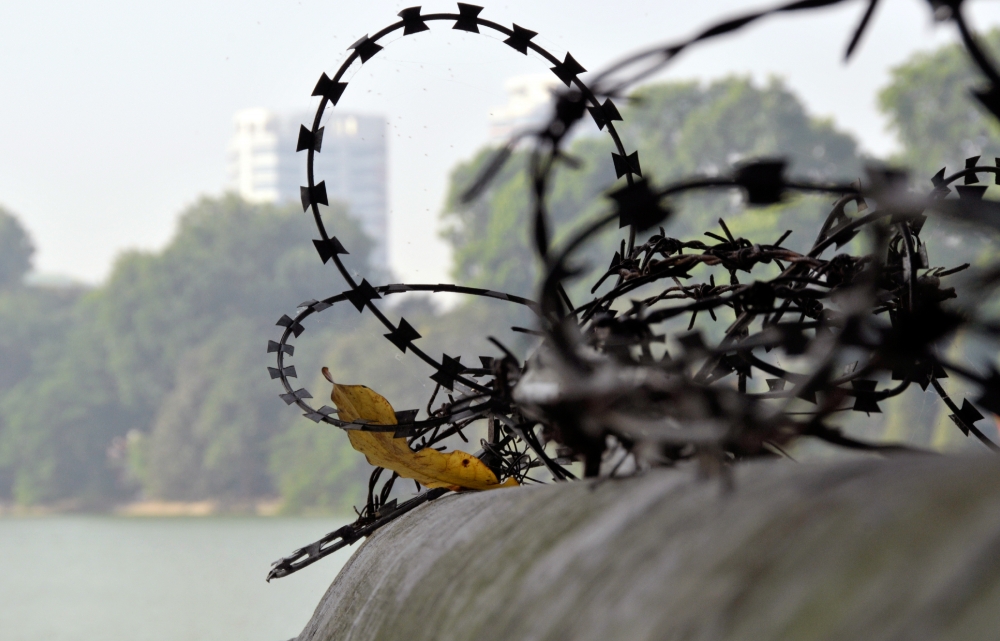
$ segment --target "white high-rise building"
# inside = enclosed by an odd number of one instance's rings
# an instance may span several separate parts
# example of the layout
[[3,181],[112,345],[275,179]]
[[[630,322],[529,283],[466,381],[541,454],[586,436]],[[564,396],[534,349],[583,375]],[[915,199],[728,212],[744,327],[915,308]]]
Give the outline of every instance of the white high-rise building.
[[[374,264],[387,265],[388,253],[388,237],[386,123],[382,117],[334,112],[325,123],[321,151],[315,155],[314,172],[316,183],[324,180],[329,201],[339,200],[347,205],[349,215],[358,220],[364,230],[377,243],[372,258]],[[312,114],[279,114],[262,107],[238,111],[234,117],[234,133],[229,146],[229,187],[248,201],[275,203],[300,200],[300,187],[306,184],[306,151],[296,152],[300,125],[311,126]]]
[[490,109],[490,141],[499,144],[505,143],[512,134],[544,125],[550,116],[553,102],[553,92],[564,85],[550,74],[534,74],[510,77],[505,81],[504,86],[508,96],[508,104]]

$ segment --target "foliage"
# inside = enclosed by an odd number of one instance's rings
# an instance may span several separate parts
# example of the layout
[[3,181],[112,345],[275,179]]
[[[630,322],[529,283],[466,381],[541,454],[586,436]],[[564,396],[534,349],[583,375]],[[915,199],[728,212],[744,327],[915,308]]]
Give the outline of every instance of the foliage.
[[[329,286],[328,274],[307,242],[310,224],[299,209],[252,205],[229,196],[198,201],[181,218],[176,236],[167,248],[156,254],[133,252],[120,257],[107,283],[85,295],[73,311],[71,327],[64,338],[47,343],[34,360],[31,373],[4,394],[0,452],[11,495],[23,504],[72,498],[94,503],[130,496],[137,480],[146,496],[168,499],[217,498],[239,500],[275,493],[275,486],[267,470],[271,439],[297,417],[284,413],[266,379],[264,345],[275,318],[312,292]],[[353,265],[364,266],[371,244],[340,208],[329,208],[340,235],[354,248]]]
[[[77,287],[27,287],[22,284],[24,276],[29,269],[33,246],[25,230],[15,216],[6,210],[0,209],[0,328],[0,362],[4,363],[0,373],[0,406],[6,403],[5,398],[27,378],[39,362],[56,354],[53,346],[63,341],[77,318],[76,307],[84,291]],[[9,440],[0,437],[0,499],[10,497],[17,479],[12,466],[25,450],[32,451],[42,447],[42,443],[33,434],[25,434],[20,447],[12,447]],[[32,471],[36,476],[47,476],[53,474],[52,466],[44,460]],[[9,434],[13,429],[6,414],[0,411],[0,435]]]
[[[157,498],[242,500],[280,493],[288,510],[345,510],[358,503],[370,471],[339,431],[311,423],[276,400],[277,388],[265,375],[264,342],[275,335],[274,320],[298,303],[330,288],[335,279],[310,246],[311,224],[298,208],[251,205],[229,196],[196,202],[182,215],[176,236],[162,252],[122,255],[107,283],[90,291],[20,286],[32,253],[30,240],[14,217],[0,210],[0,323],[0,346],[0,497],[30,503],[70,500],[95,505],[140,495]],[[791,154],[791,174],[819,180],[856,177],[864,160],[853,140],[825,120],[812,117],[778,79],[759,87],[741,77],[709,83],[673,82],[642,87],[620,106],[624,119],[619,128],[627,145],[637,145],[644,174],[659,184],[690,173],[720,174],[749,157]],[[999,135],[965,96],[975,77],[956,48],[919,55],[898,68],[880,99],[904,147],[897,159],[933,174],[945,162],[957,169],[967,155],[1000,153]],[[454,248],[455,282],[534,297],[538,273],[527,239],[529,198],[525,152],[516,152],[482,198],[465,206],[457,197],[491,157],[486,149],[454,169],[444,215],[445,236]],[[398,407],[419,408],[434,387],[420,363],[386,343],[370,317],[347,307],[328,311],[298,342],[301,384],[311,390],[327,390],[318,371],[322,365],[353,376],[344,382],[375,385]],[[531,336],[509,333],[510,325],[533,326],[529,311],[482,299],[440,316],[416,295],[396,295],[392,302],[422,335],[421,345],[430,353],[464,354],[463,364],[495,351],[484,339],[493,334],[522,356],[533,343]],[[578,168],[562,167],[551,186],[550,206],[558,240],[609,207],[601,196],[614,181],[609,142],[584,135],[569,148]],[[721,215],[737,235],[775,238],[801,221],[816,222],[820,207],[815,200],[801,199],[742,216],[728,198],[683,199],[669,233],[678,236],[716,230]],[[352,252],[350,264],[374,283],[385,279],[365,266],[370,243],[337,206],[324,213]],[[945,415],[931,416],[925,441],[954,430]],[[597,269],[605,269],[610,238],[586,256]],[[926,231],[937,249],[951,236],[929,225]],[[969,141],[956,156],[953,140]],[[813,239],[793,235],[787,246]],[[926,86],[950,88],[927,93]]]
[[4,208],[0,207],[0,289],[7,289],[20,285],[31,267],[31,261],[34,249],[27,232],[15,216]]
[[[636,145],[644,176],[660,182],[696,173],[718,175],[743,159],[781,154],[790,158],[793,174],[820,180],[859,176],[863,159],[850,135],[837,131],[830,121],[809,116],[797,98],[777,78],[760,88],[745,78],[732,77],[704,85],[697,82],[675,82],[649,85],[634,92],[622,110],[621,136],[627,145]],[[471,204],[460,203],[460,195],[490,160],[493,150],[485,149],[453,171],[444,212],[444,237],[454,246],[454,278],[460,283],[532,297],[537,278],[536,260],[528,242],[530,195],[526,168],[527,152],[517,152],[483,196]],[[578,166],[562,168],[556,175],[548,204],[558,238],[566,235],[573,226],[607,208],[602,196],[616,180],[610,159],[613,148],[605,138],[583,137],[571,144],[569,154]],[[736,208],[726,199],[711,198],[689,201],[676,233],[699,233],[717,227],[718,216],[736,214]],[[796,218],[808,214],[812,222],[819,218],[815,201],[801,200],[778,209],[766,222],[781,232]],[[608,254],[606,242],[589,256],[601,264]],[[736,220],[733,225],[755,224]]]
[[[879,108],[889,117],[891,128],[897,135],[902,149],[892,160],[917,171],[917,175],[931,177],[942,167],[950,167],[950,173],[964,167],[965,158],[981,155],[990,159],[1000,155],[1000,126],[969,93],[981,84],[981,77],[970,61],[967,53],[957,43],[929,52],[917,54],[892,70],[890,83],[879,93]],[[994,52],[1000,50],[1000,30],[995,29],[982,36],[982,43]]]

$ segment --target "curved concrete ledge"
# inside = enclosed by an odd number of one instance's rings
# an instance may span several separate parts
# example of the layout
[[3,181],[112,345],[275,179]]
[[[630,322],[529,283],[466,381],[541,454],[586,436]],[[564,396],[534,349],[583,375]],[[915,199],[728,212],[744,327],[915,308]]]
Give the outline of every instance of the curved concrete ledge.
[[377,533],[359,549],[335,579],[298,641],[358,641],[667,640],[943,640],[1000,639],[1000,461],[994,458],[907,457],[886,461],[864,460],[821,465],[753,464],[737,469],[734,492],[722,492],[719,482],[696,480],[692,471],[660,471],[629,480],[530,487],[445,497],[408,514]]

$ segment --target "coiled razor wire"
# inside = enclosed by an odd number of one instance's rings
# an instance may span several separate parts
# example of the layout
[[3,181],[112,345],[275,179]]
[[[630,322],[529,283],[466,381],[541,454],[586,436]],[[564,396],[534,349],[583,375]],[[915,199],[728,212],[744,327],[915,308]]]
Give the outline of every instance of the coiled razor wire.
[[[914,448],[853,438],[827,422],[839,411],[881,412],[878,403],[902,393],[913,384],[935,389],[957,427],[995,451],[999,449],[975,423],[985,418],[977,406],[1000,415],[1000,375],[990,363],[985,374],[939,356],[934,345],[960,329],[996,340],[1000,325],[975,313],[961,314],[941,304],[957,294],[940,281],[970,266],[931,267],[920,233],[928,213],[1000,230],[1000,204],[984,200],[978,174],[995,174],[1000,185],[1000,169],[968,159],[964,169],[948,176],[942,168],[925,195],[910,191],[904,172],[870,167],[865,182],[835,184],[786,178],[783,159],[763,159],[742,164],[728,177],[694,177],[658,187],[643,178],[637,151],[628,152],[614,126],[622,117],[613,101],[689,48],[774,15],[836,5],[850,0],[803,0],[725,20],[682,42],[647,48],[582,81],[583,66],[568,53],[560,60],[533,41],[537,33],[514,24],[511,28],[480,17],[482,7],[458,2],[458,13],[421,14],[420,6],[402,10],[397,22],[350,45],[350,54],[332,78],[323,73],[312,94],[321,98],[311,128],[301,126],[296,151],[307,151],[307,184],[301,188],[302,206],[313,214],[320,237],[312,241],[323,263],[332,262],[349,288],[338,295],[302,303],[297,314],[277,321],[284,331],[266,350],[277,358],[269,373],[285,387],[281,399],[302,409],[306,418],[350,430],[391,431],[417,449],[432,446],[484,418],[492,428],[478,455],[499,477],[531,481],[529,470],[544,467],[556,482],[574,479],[566,463],[583,461],[585,477],[614,476],[627,460],[632,471],[692,459],[725,475],[728,465],[742,459],[783,454],[785,446],[806,435],[838,446],[887,454]],[[328,205],[325,183],[314,176],[314,158],[322,149],[324,112],[338,103],[347,88],[344,75],[355,62],[365,63],[383,49],[380,40],[402,28],[404,36],[430,30],[428,23],[443,21],[472,34],[484,29],[504,36],[503,43],[525,56],[531,50],[552,64],[551,70],[565,85],[544,128],[515,135],[462,195],[465,202],[480,197],[523,139],[533,140],[529,166],[533,196],[533,244],[545,267],[537,302],[506,293],[448,284],[373,284],[353,278],[339,257],[349,252],[324,224],[318,205]],[[442,387],[454,393],[442,408],[420,421],[417,410],[398,412],[394,427],[342,421],[330,406],[312,407],[308,390],[292,386],[296,366],[287,364],[307,318],[344,302],[371,312],[388,331],[384,336],[405,354],[409,350],[433,369],[434,398]],[[482,367],[470,368],[445,353],[437,360],[413,344],[422,337],[403,317],[394,323],[378,307],[377,300],[402,292],[445,292],[492,298],[528,307],[538,318],[542,347],[524,364],[492,338],[502,357],[480,357]],[[675,214],[670,202],[686,192],[740,190],[749,206],[774,205],[791,193],[818,193],[838,197],[812,246],[804,255],[782,246],[790,231],[768,244],[735,237],[720,218],[721,234],[705,232],[712,241],[670,239],[659,225]],[[607,194],[614,207],[557,248],[551,247],[546,191],[572,128],[589,115],[613,140],[612,164],[624,185]],[[267,579],[288,575],[357,540],[447,490],[428,490],[401,504],[388,500],[396,473],[376,490],[383,469],[375,468],[360,519],[274,563]],[[569,260],[597,234],[615,222],[629,234],[594,287],[592,300],[574,306],[563,286],[576,274]],[[971,93],[993,116],[1000,117],[1000,75],[964,19],[961,0],[929,2],[937,20],[954,22],[968,53],[987,81]],[[720,309],[729,308],[736,318],[717,345],[709,345],[696,325],[698,313],[715,320]],[[954,375],[980,386],[982,394],[957,406],[938,381]],[[679,347],[655,357],[651,345],[668,341],[654,327],[690,314],[689,330],[670,337]],[[874,250],[863,256],[820,257],[828,248],[841,248],[861,232],[868,232]],[[729,272],[729,283],[682,283],[698,265],[719,267]],[[797,372],[766,359],[772,349],[811,360],[806,372]],[[973,286],[984,296],[1000,282],[1000,264],[984,269]],[[879,2],[869,0],[845,55],[854,52]],[[739,275],[774,263],[778,277],[742,283]],[[627,311],[615,305],[661,280],[670,285],[631,302]],[[754,371],[765,376],[768,392],[747,391]],[[890,373],[893,387],[878,391],[878,374]],[[556,459],[544,452],[547,440],[559,444]],[[846,355],[860,353],[863,357],[845,364]],[[735,385],[718,383],[735,373]],[[637,246],[638,234],[651,234]],[[611,280],[608,292],[595,293]]]

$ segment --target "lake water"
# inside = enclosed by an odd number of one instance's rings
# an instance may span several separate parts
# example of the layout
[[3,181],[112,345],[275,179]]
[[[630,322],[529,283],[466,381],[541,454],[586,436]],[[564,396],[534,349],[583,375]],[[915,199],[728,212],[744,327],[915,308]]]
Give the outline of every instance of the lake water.
[[70,516],[30,518],[0,518],[0,639],[7,641],[284,641],[299,634],[325,590],[356,547],[344,549],[293,575],[267,583],[263,581],[272,561],[342,525],[342,521],[324,518],[132,518]]

